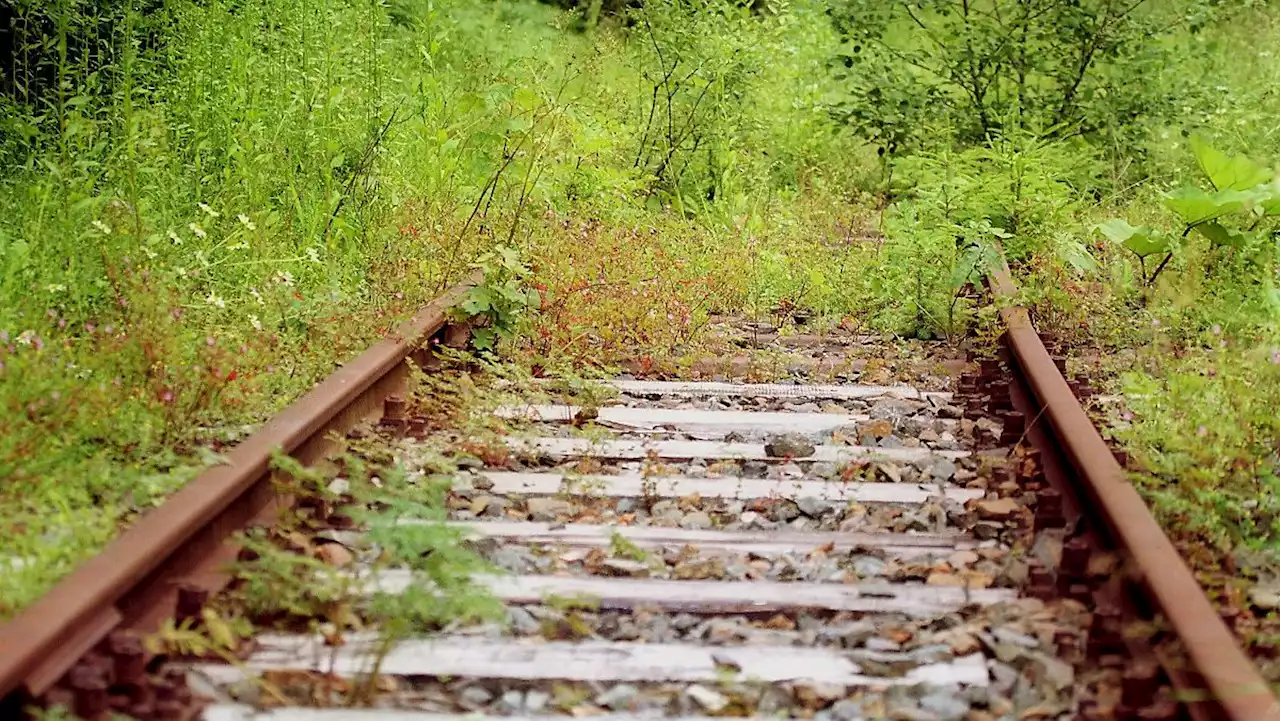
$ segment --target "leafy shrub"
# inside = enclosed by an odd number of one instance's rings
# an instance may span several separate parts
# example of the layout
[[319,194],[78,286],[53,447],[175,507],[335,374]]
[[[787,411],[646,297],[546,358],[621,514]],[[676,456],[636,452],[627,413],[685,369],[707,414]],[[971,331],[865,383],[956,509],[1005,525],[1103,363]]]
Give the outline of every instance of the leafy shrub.
[[746,106],[752,77],[778,47],[779,23],[773,16],[758,17],[746,5],[725,0],[651,0],[632,13],[635,20],[632,42],[637,43],[645,103],[641,105],[640,134],[633,164],[651,178],[653,186],[679,205],[704,199],[710,202],[723,195],[726,173],[730,171],[734,153],[749,117]]
[[461,320],[471,320],[477,325],[472,330],[472,343],[480,351],[492,351],[499,341],[512,339],[525,313],[541,306],[541,299],[537,290],[525,288],[530,272],[514,248],[500,247],[481,256],[476,262],[476,266],[483,274],[482,281],[471,289],[464,300],[454,310],[455,317]]
[[[1275,307],[1280,310],[1280,292],[1275,288],[1276,272],[1275,216],[1280,215],[1280,181],[1274,180],[1272,171],[1243,156],[1230,156],[1217,150],[1201,137],[1192,136],[1190,146],[1211,191],[1188,183],[1162,196],[1163,205],[1176,216],[1178,224],[1173,231],[1147,226],[1134,227],[1122,219],[1113,219],[1098,226],[1098,231],[1135,255],[1139,259],[1143,284],[1153,285],[1175,255],[1187,251],[1193,232],[1206,240],[1214,258],[1210,261],[1209,272],[1220,264],[1232,265],[1259,284],[1257,291]],[[1148,271],[1147,258],[1163,256],[1161,261]]]
[[1195,354],[1179,359],[1168,353],[1168,338],[1158,332],[1140,370],[1124,374],[1122,381],[1132,416],[1117,432],[1146,470],[1137,477],[1141,488],[1154,501],[1163,521],[1191,544],[1220,553],[1240,547],[1275,550],[1280,547],[1280,458],[1276,454],[1275,439],[1280,436],[1280,418],[1274,410],[1280,401],[1280,348],[1264,345],[1257,347],[1231,338],[1220,329],[1212,329],[1196,337]]
[[1139,1],[1120,3],[1103,0],[929,0],[845,0],[831,9],[832,19],[845,39],[845,48],[835,59],[838,76],[849,84],[848,94],[835,108],[853,127],[891,152],[924,138],[922,118],[944,111],[964,140],[981,141],[1000,129],[1032,129],[1038,132],[1074,128],[1087,133],[1127,123],[1137,116],[1158,111],[1163,97],[1144,83],[1129,81],[1160,62],[1162,22]]

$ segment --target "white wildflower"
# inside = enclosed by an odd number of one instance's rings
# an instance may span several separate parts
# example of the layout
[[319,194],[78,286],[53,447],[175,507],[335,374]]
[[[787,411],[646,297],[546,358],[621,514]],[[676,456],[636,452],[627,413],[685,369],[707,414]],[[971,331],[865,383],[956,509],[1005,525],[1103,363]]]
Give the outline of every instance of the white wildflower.
[[183,240],[174,230],[170,229],[167,234],[168,238],[172,241],[174,245],[179,245],[183,244]]
[[62,293],[66,291],[66,286],[63,284],[48,284],[45,288],[47,292],[52,293]]
[[316,247],[311,247],[307,249],[306,254],[309,260],[314,263],[320,264],[319,251]]
[[259,306],[265,305],[264,299],[260,293],[256,288],[250,288],[249,291],[251,295]]
[[249,318],[250,325],[257,331],[262,331],[263,327],[261,322],[259,318],[255,315],[251,314]]
[[100,220],[93,220],[92,223],[93,227],[100,231],[103,235],[110,235],[112,232],[112,230],[107,224]]
[[207,214],[212,218],[216,218],[220,217],[220,212],[214,211],[211,207],[201,201],[198,205],[202,211],[203,211]]
[[256,230],[256,226],[247,214],[239,214],[236,219],[246,228],[251,231]]
[[213,293],[210,293],[205,299],[206,303],[221,308],[225,308],[225,300]]
[[207,233],[198,225],[195,223],[190,223],[188,227],[197,237],[202,239],[207,237]]
[[275,278],[276,281],[286,286],[292,287],[294,282],[292,274],[286,271],[277,271]]

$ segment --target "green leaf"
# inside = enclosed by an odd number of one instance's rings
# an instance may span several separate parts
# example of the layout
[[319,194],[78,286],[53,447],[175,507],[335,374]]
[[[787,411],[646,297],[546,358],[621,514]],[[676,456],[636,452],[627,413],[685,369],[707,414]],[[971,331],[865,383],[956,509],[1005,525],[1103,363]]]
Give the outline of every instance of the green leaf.
[[1252,193],[1236,190],[1223,190],[1213,193],[1209,193],[1197,187],[1187,186],[1164,195],[1164,204],[1180,216],[1187,225],[1193,225],[1234,213],[1248,206],[1257,196]]
[[467,299],[461,303],[461,308],[466,312],[472,315],[475,315],[487,312],[492,308],[492,299],[488,290],[483,287],[473,288]]
[[1099,268],[1099,264],[1089,252],[1085,244],[1074,238],[1061,236],[1055,246],[1058,258],[1071,267],[1078,273],[1082,274],[1096,272]]
[[496,331],[491,328],[477,328],[472,331],[472,342],[475,348],[482,350],[489,350],[493,348],[495,344],[497,336]]
[[1162,252],[1167,252],[1171,246],[1169,238],[1163,234],[1146,226],[1134,227],[1122,219],[1113,219],[1097,226],[1097,230],[1110,240],[1120,243],[1126,248],[1140,257],[1144,257]]
[[1119,218],[1115,218],[1102,223],[1098,224],[1095,229],[1110,240],[1115,242],[1122,243],[1127,240],[1132,236],[1139,233],[1150,233],[1150,229],[1146,227],[1133,227],[1126,220]]
[[1193,135],[1190,139],[1190,146],[1202,170],[1217,190],[1248,190],[1271,179],[1273,174],[1271,170],[1261,166],[1244,156],[1229,156],[1214,148],[1201,136]]
[[507,119],[505,125],[506,131],[518,133],[526,132],[532,128],[533,124],[532,119],[521,116],[516,116]]
[[527,110],[531,110],[537,107],[541,104],[541,100],[535,91],[527,87],[520,87],[513,95],[513,101],[521,108]]
[[1196,226],[1195,230],[1209,239],[1214,246],[1243,247],[1247,239],[1245,234],[1230,230],[1215,221]]
[[1253,189],[1255,196],[1256,208],[1260,210],[1263,215],[1275,215],[1280,214],[1280,177],[1268,183],[1259,186]]
[[951,280],[951,286],[954,291],[965,284],[977,268],[982,255],[982,249],[977,245],[972,245],[967,248],[952,269]]

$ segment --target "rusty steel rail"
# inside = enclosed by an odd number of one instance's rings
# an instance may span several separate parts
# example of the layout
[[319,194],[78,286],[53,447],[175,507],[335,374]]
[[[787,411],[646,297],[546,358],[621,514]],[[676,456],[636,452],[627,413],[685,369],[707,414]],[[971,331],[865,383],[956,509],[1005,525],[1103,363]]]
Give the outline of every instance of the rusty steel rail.
[[[1092,531],[1105,537],[1112,548],[1128,560],[1128,569],[1143,592],[1142,604],[1162,617],[1179,642],[1178,659],[1156,652],[1176,690],[1175,698],[1189,717],[1227,721],[1280,721],[1280,703],[1212,605],[1194,575],[1154,517],[1086,413],[1036,331],[1026,309],[1012,304],[999,310],[1007,330],[1005,337],[1008,363],[1029,396],[1031,414],[1023,412],[1030,431],[1047,435],[1054,452],[1066,461],[1066,476],[1079,511],[1094,523]],[[1011,301],[1018,293],[1004,260],[987,278],[995,296]]]
[[431,302],[384,339],[336,371],[227,454],[223,464],[207,469],[157,508],[146,515],[10,622],[0,627],[0,718],[18,718],[22,705],[36,699],[68,702],[81,717],[92,718],[106,711],[108,689],[124,689],[138,703],[137,713],[156,718],[179,718],[189,714],[191,696],[179,678],[154,678],[146,668],[149,659],[137,634],[154,631],[164,619],[197,615],[204,600],[227,584],[225,566],[238,552],[230,541],[234,533],[254,523],[269,523],[291,499],[280,498],[273,489],[270,459],[277,449],[310,464],[333,448],[332,431],[340,433],[373,416],[388,395],[402,387],[407,375],[407,358],[424,365],[430,356],[425,344],[447,327],[448,313],[479,280],[477,273]]

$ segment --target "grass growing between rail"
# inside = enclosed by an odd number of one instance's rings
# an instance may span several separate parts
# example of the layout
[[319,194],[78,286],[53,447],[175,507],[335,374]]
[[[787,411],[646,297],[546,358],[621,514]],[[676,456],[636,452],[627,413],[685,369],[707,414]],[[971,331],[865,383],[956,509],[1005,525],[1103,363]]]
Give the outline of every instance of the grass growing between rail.
[[[1085,355],[1106,355],[1129,414],[1115,432],[1145,469],[1135,480],[1205,569],[1243,558],[1264,579],[1280,565],[1275,403],[1280,397],[1280,328],[1274,200],[1207,179],[1189,137],[1270,170],[1280,155],[1271,121],[1276,115],[1275,9],[1248,2],[1065,2],[988,2],[1010,12],[965,15],[972,3],[942,2],[923,16],[904,0],[739,4],[656,0],[620,14],[565,13],[533,2],[280,0],[70,1],[10,10],[16,50],[6,61],[0,123],[0,387],[0,543],[0,619],[15,612],[234,442],[484,257],[494,283],[475,309],[495,308],[510,352],[528,366],[594,368],[619,361],[686,359],[702,345],[709,315],[723,310],[785,320],[797,308],[848,328],[960,343],[995,320],[969,292],[1001,246],[1041,324]],[[1187,212],[1209,201],[1213,218],[1171,214],[1170,192]]]

